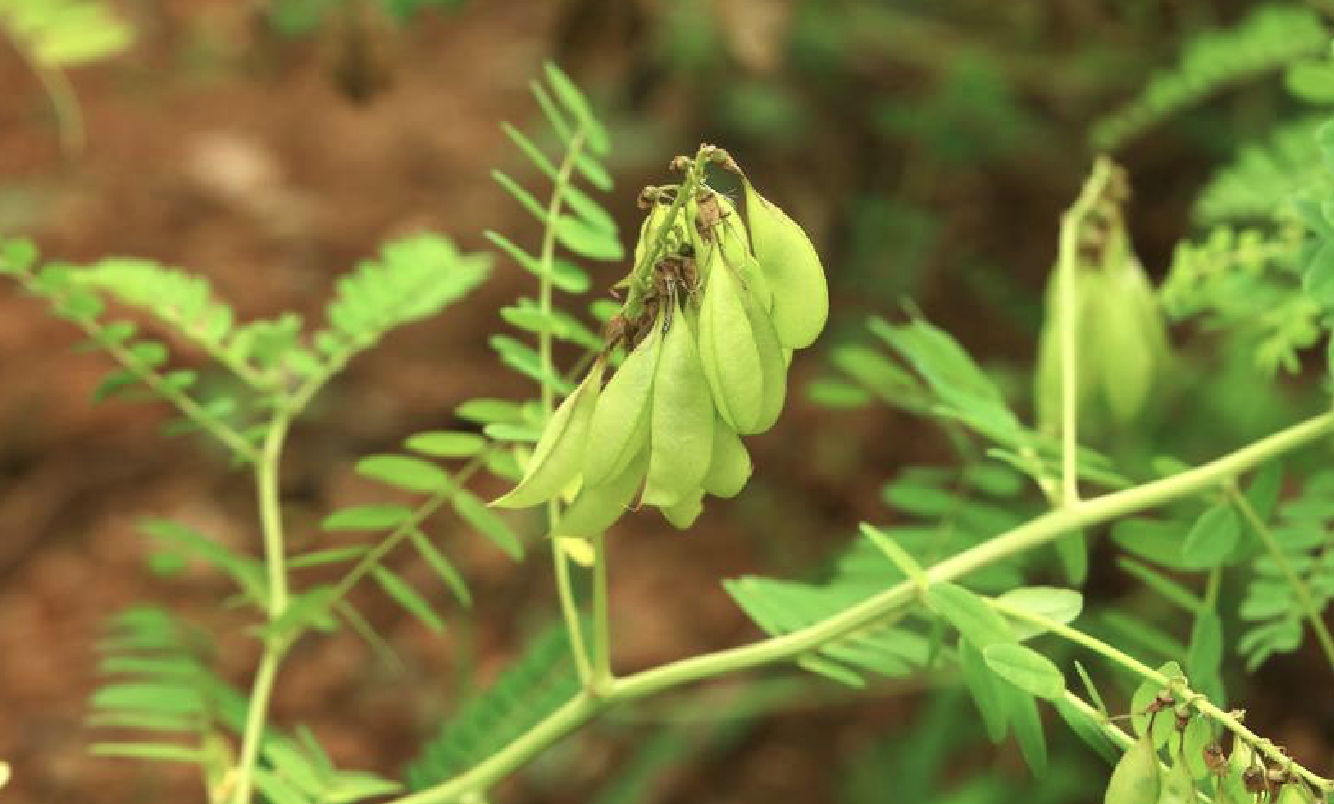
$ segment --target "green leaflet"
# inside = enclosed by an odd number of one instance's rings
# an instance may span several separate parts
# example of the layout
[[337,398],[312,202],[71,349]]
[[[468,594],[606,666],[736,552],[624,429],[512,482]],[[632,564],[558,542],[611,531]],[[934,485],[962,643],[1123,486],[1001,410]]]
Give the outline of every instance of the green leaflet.
[[740,287],[735,276],[720,259],[718,248],[710,249],[707,261],[712,265],[700,312],[699,343],[701,361],[719,413],[734,430],[742,434],[752,432],[764,409],[764,369],[743,299],[744,289]]
[[1171,768],[1162,778],[1162,785],[1157,804],[1194,804],[1197,800],[1194,781],[1186,763],[1178,756]]
[[663,347],[653,385],[653,400],[650,412],[650,460],[643,500],[644,504],[668,508],[683,502],[692,490],[698,488],[705,478],[713,447],[715,412],[712,399],[693,336],[680,304],[676,302],[675,323],[663,336]]
[[1234,508],[1225,502],[1209,507],[1194,523],[1181,546],[1182,562],[1192,569],[1206,569],[1220,566],[1231,557],[1240,539],[1241,529],[1240,519]]
[[710,495],[727,498],[734,497],[743,489],[753,470],[751,459],[740,437],[718,416],[715,421],[712,454],[709,463],[709,469],[702,482],[703,489]]
[[1056,699],[1065,693],[1064,678],[1060,671],[1050,660],[1028,647],[1015,643],[1000,642],[986,647],[983,651],[983,657],[988,668],[1007,681],[1032,695],[1048,699]]
[[961,639],[958,645],[960,669],[966,686],[980,713],[989,738],[995,743],[1002,741],[1006,736],[1008,725],[1008,712],[1002,693],[997,687],[1001,682],[987,666],[981,653],[973,644],[965,639]]
[[1104,796],[1104,804],[1157,804],[1162,788],[1156,750],[1148,737],[1140,737],[1125,753],[1115,767]]
[[1202,716],[1194,716],[1187,724],[1182,736],[1182,763],[1189,769],[1191,776],[1195,779],[1202,780],[1208,777],[1210,773],[1209,768],[1205,761],[1205,752],[1213,739],[1213,732],[1209,720]]
[[824,271],[817,253],[803,229],[780,209],[762,197],[747,180],[745,184],[746,204],[754,253],[767,278],[773,293],[773,310],[775,327],[783,345],[794,348],[803,348],[810,345],[822,331],[828,316],[828,292]]
[[655,324],[651,332],[629,355],[604,388],[594,411],[589,430],[589,443],[597,445],[586,453],[583,469],[585,484],[600,485],[622,472],[647,441],[649,424],[651,395],[662,344],[661,327]]
[[557,538],[563,537],[590,539],[606,531],[630,508],[641,486],[648,463],[648,450],[642,450],[620,473],[605,483],[595,486],[585,486],[561,518],[550,535]]
[[951,583],[936,583],[929,588],[926,594],[927,604],[957,629],[964,638],[980,649],[998,643],[1014,641],[1013,635],[1004,619],[980,597],[968,590]]
[[599,397],[604,365],[599,359],[579,387],[563,401],[553,414],[529,461],[523,478],[514,489],[490,503],[498,507],[521,508],[540,504],[559,494],[579,473],[583,463],[590,422]]

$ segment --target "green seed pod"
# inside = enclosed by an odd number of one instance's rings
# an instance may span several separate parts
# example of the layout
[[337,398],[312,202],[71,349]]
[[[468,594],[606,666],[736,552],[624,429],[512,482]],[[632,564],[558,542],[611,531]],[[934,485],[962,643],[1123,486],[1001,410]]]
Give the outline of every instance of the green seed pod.
[[689,528],[702,512],[704,490],[700,488],[690,492],[676,505],[661,509],[665,518],[675,527],[682,530]]
[[618,474],[603,484],[584,488],[553,529],[551,536],[590,539],[606,531],[631,507],[641,487],[648,465],[648,450],[641,450]]
[[828,292],[825,275],[817,253],[803,229],[780,209],[762,197],[747,180],[745,190],[751,240],[754,254],[766,274],[773,293],[773,310],[775,327],[783,345],[794,348],[803,348],[810,345],[824,328],[828,314]]
[[591,419],[599,398],[605,362],[598,360],[578,388],[565,399],[552,415],[527,464],[524,476],[513,490],[492,502],[493,506],[509,508],[524,508],[543,503],[561,493],[578,475],[583,465]]
[[1158,802],[1162,786],[1156,751],[1149,736],[1140,738],[1125,752],[1113,771],[1104,796],[1104,804],[1154,804]]
[[650,412],[650,460],[643,500],[644,504],[665,507],[677,505],[691,490],[700,486],[706,474],[713,446],[715,411],[709,386],[702,367],[694,337],[678,300],[673,324],[663,337],[662,353],[653,385],[653,399]]
[[593,414],[589,430],[589,441],[597,447],[586,452],[583,470],[585,483],[592,486],[601,485],[620,473],[635,455],[642,450],[648,439],[652,388],[661,352],[661,326],[655,323],[652,330],[627,357],[605,387]]
[[746,311],[763,372],[762,401],[759,415],[753,427],[740,433],[746,435],[765,432],[774,426],[782,412],[785,400],[787,385],[787,366],[775,327],[769,315],[760,306],[758,301],[748,296],[746,300]]
[[748,481],[753,469],[751,459],[740,437],[719,416],[715,422],[712,456],[710,459],[708,472],[704,478],[702,485],[707,494],[727,498],[733,497],[740,492]]
[[701,361],[718,410],[724,420],[739,433],[752,432],[764,409],[764,375],[763,366],[744,301],[743,291],[732,272],[722,263],[719,251],[713,250],[708,258],[712,266],[701,306],[699,322],[699,345]]
[[1101,291],[1092,306],[1091,337],[1099,354],[1097,363],[1104,395],[1115,420],[1124,423],[1133,419],[1143,407],[1167,357],[1167,335],[1158,302],[1141,266],[1133,254],[1128,252],[1104,268]]

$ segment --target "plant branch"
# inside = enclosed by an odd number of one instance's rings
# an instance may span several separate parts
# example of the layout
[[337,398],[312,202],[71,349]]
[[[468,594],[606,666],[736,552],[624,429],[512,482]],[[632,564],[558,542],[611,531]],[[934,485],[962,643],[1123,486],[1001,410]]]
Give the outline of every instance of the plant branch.
[[56,120],[62,151],[66,159],[71,159],[83,153],[86,142],[82,114],[74,88],[62,70],[44,64],[35,53],[31,52],[20,39],[11,33],[1,24],[0,31],[9,42],[41,84],[51,103]]
[[[283,445],[290,425],[289,414],[284,410],[276,414],[270,425],[260,458],[254,467],[266,566],[268,570],[268,618],[270,623],[277,622],[286,611],[289,603],[287,571],[278,473]],[[235,787],[234,804],[249,804],[252,796],[254,771],[263,737],[269,704],[279,666],[291,641],[291,637],[270,635],[265,638],[264,648],[249,698],[246,724],[234,778]]]
[[608,572],[605,533],[598,533],[594,541],[595,552],[594,575],[594,598],[593,659],[592,676],[593,690],[601,692],[609,690],[615,679],[611,667],[611,645],[608,591]]
[[[585,140],[585,128],[581,125],[569,141],[561,164],[555,176],[546,216],[540,253],[539,311],[544,320],[552,315],[552,305],[556,228],[564,200],[564,195]],[[578,605],[573,593],[568,558],[563,550],[553,542],[552,553],[559,600],[580,680],[587,686],[592,682],[589,654],[582,629]],[[554,390],[547,378],[554,376],[551,332],[544,327],[538,334],[539,369],[543,378],[539,384],[544,425],[552,417],[554,408]],[[560,506],[558,500],[550,500],[546,506],[548,533],[553,532],[560,519]]]
[[1322,778],[1298,764],[1285,754],[1279,746],[1247,729],[1232,713],[1221,710],[1200,693],[1193,691],[1180,680],[1170,678],[1111,645],[1075,628],[997,599],[987,599],[988,605],[1007,616],[1028,621],[1066,640],[1092,650],[1142,678],[1180,692],[1188,704],[1204,715],[1216,721],[1272,760],[1284,767],[1293,769],[1309,783],[1323,791],[1334,790],[1334,781]]
[[1227,493],[1256,533],[1261,539],[1295,593],[1302,610],[1318,640],[1330,667],[1334,670],[1334,642],[1308,585],[1303,581],[1282,550],[1273,532],[1261,518],[1247,497],[1236,489],[1235,484],[1227,484]]
[[[460,776],[437,787],[397,800],[392,804],[450,804],[469,792],[487,787],[527,761],[540,750],[595,716],[606,705],[635,700],[681,685],[795,658],[824,646],[900,610],[916,599],[917,583],[907,579],[866,600],[824,620],[790,633],[749,645],[674,662],[615,681],[608,696],[597,705],[585,695],[576,698],[508,748]],[[1334,434],[1334,413],[1321,414],[1201,466],[1129,489],[1111,493],[1042,515],[931,567],[926,574],[931,583],[951,581],[1007,557],[1043,545],[1068,532],[1144,511],[1204,490],[1288,452]],[[1194,701],[1193,705],[1248,740],[1262,740],[1237,723],[1235,718],[1204,701]]]

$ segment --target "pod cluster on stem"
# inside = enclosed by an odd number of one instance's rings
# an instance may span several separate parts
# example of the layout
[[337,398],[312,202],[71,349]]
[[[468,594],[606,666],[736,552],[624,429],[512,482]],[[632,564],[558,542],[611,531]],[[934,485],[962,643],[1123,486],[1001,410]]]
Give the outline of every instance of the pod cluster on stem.
[[[809,346],[822,331],[828,315],[828,292],[823,266],[805,230],[757,191],[725,151],[704,145],[695,157],[676,157],[671,167],[686,174],[681,184],[646,188],[639,198],[645,213],[631,273],[615,287],[625,292],[622,310],[607,323],[605,347],[585,378],[551,415],[517,485],[492,505],[521,509],[559,499],[569,503],[551,535],[586,540],[605,531],[626,512],[645,506],[657,508],[676,528],[688,528],[702,511],[704,496],[733,497],[743,489],[752,473],[752,462],[741,437],[766,432],[778,421],[786,399],[788,367],[794,350]],[[709,164],[738,175],[742,185],[744,212],[705,181]]]

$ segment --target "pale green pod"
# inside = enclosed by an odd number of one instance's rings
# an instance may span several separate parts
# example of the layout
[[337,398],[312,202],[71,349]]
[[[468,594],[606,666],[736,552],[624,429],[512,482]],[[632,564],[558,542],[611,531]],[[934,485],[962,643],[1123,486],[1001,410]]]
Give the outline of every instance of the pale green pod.
[[619,473],[603,484],[584,488],[561,518],[550,536],[590,539],[604,532],[631,508],[642,485],[648,465],[648,451],[641,450]]
[[587,485],[600,485],[619,474],[647,442],[649,430],[649,411],[654,378],[661,352],[661,328],[656,322],[651,331],[628,356],[604,388],[592,417],[588,439],[595,447],[587,451],[583,467],[584,481]]
[[828,291],[824,271],[814,247],[803,229],[780,209],[762,197],[747,180],[745,188],[752,251],[765,272],[773,295],[773,313],[776,330],[783,345],[794,348],[803,348],[813,343],[824,327],[828,316]]
[[[1046,307],[1039,343],[1038,367],[1035,373],[1035,404],[1039,428],[1054,433],[1060,426],[1063,392],[1061,331],[1063,310],[1059,271],[1052,271],[1046,291]],[[1100,351],[1093,346],[1094,341],[1088,335],[1090,322],[1096,314],[1097,299],[1102,293],[1102,275],[1100,271],[1079,268],[1076,279],[1076,309],[1073,313],[1076,331],[1075,336],[1077,360],[1076,394],[1081,406],[1093,399],[1101,383]]]
[[677,504],[671,507],[661,509],[665,518],[677,529],[685,530],[691,526],[702,512],[704,491],[701,487],[690,492]]
[[767,315],[772,315],[774,307],[774,296],[766,275],[755,258],[748,255],[744,263],[742,274],[745,278],[751,294]]
[[752,298],[747,300],[746,309],[757,352],[760,358],[763,376],[762,389],[762,402],[759,415],[752,428],[737,431],[743,435],[751,435],[765,432],[773,427],[781,414],[784,405],[787,387],[787,366],[775,327],[769,315],[762,309],[757,301]]
[[591,419],[599,398],[605,363],[599,359],[580,385],[561,404],[553,413],[525,468],[525,474],[516,487],[506,494],[492,502],[493,506],[509,508],[524,508],[546,502],[559,494],[576,478],[583,466]]
[[663,337],[662,351],[653,385],[653,398],[650,411],[650,460],[643,500],[644,504],[665,507],[675,506],[692,490],[700,486],[707,472],[713,446],[715,410],[709,385],[704,373],[695,341],[681,305],[677,303],[674,323]]
[[709,494],[720,497],[731,498],[738,494],[744,487],[750,478],[753,468],[751,459],[740,437],[719,417],[715,423],[712,455],[710,459],[708,471],[702,483],[703,489]]
[[1131,421],[1145,405],[1166,356],[1166,333],[1157,301],[1142,268],[1133,254],[1126,253],[1122,258],[1104,267],[1100,293],[1094,298],[1091,324],[1092,336],[1098,350],[1103,392],[1114,419],[1123,423]]
[[699,321],[699,345],[701,361],[717,408],[723,419],[738,433],[751,432],[760,419],[764,404],[764,379],[763,366],[745,306],[743,291],[732,272],[722,262],[716,250],[711,253],[710,260],[713,264],[701,306]]
[[1151,738],[1146,735],[1138,739],[1123,755],[1114,769],[1104,795],[1104,804],[1157,804],[1162,790],[1162,783],[1157,756]]

